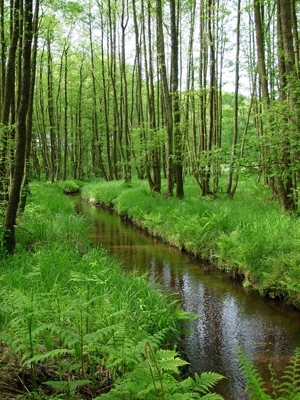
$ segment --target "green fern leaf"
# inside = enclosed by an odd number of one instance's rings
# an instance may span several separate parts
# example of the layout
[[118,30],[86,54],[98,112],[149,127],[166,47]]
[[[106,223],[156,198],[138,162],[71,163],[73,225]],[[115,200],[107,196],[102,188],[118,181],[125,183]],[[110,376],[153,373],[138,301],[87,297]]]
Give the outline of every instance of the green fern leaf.
[[30,358],[23,363],[23,365],[27,365],[33,363],[39,362],[43,362],[47,361],[51,359],[55,359],[59,357],[65,356],[67,354],[73,355],[74,353],[74,351],[73,350],[65,349],[55,349],[43,354],[38,354]]
[[196,373],[194,378],[195,384],[193,389],[199,391],[200,393],[207,394],[214,385],[224,378],[223,376],[217,373],[213,372],[205,372],[200,375]]
[[290,360],[289,363],[285,369],[281,378],[282,382],[279,388],[279,391],[285,398],[293,400],[300,397],[300,348],[296,348],[293,355]]
[[80,387],[85,386],[91,383],[91,381],[89,380],[77,380],[73,381],[51,381],[43,382],[43,384],[49,386],[58,391],[72,393],[74,393],[77,388]]
[[277,399],[277,393],[279,385],[279,380],[278,382],[277,376],[272,365],[270,365],[268,366],[270,373],[270,379],[272,386],[272,394],[275,399]]
[[260,375],[257,370],[245,354],[242,349],[238,348],[238,358],[240,370],[242,374],[246,380],[246,387],[245,391],[250,393],[250,398],[257,400],[271,400],[271,397],[266,394],[266,389],[262,387],[265,383]]
[[178,357],[178,353],[175,351],[171,350],[167,350],[159,349],[155,354],[157,366],[163,371],[169,371],[167,372],[178,374],[179,370],[179,367],[181,367],[188,364],[188,362]]

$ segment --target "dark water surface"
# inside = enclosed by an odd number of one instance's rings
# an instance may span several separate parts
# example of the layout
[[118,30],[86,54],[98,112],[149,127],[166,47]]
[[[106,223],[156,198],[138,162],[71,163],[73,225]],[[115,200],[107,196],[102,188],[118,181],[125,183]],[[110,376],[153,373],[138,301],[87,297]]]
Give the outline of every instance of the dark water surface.
[[204,315],[190,324],[191,334],[184,338],[182,345],[190,363],[189,373],[212,371],[220,373],[228,378],[215,389],[227,400],[242,400],[248,398],[244,393],[244,383],[238,370],[237,353],[237,346],[241,346],[259,370],[265,380],[269,380],[268,364],[272,364],[276,371],[281,371],[286,365],[295,348],[300,345],[300,313],[278,302],[262,298],[254,292],[244,290],[240,283],[234,283],[222,273],[215,270],[211,271],[206,267],[192,261],[189,256],[146,235],[129,223],[120,219],[117,215],[82,202],[78,199],[76,206],[78,211],[90,217],[92,222],[90,232],[91,239],[95,245],[106,248],[130,268],[138,269],[143,274],[147,273],[150,279],[158,280],[165,289],[178,292],[181,298],[184,310]]

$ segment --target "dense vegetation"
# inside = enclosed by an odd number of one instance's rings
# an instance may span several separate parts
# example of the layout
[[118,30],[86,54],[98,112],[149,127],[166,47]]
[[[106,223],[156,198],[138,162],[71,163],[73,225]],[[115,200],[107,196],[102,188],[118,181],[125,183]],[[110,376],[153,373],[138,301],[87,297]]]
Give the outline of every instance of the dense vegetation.
[[[166,179],[164,190],[167,196],[185,197],[184,176],[193,176],[199,187],[199,197],[215,195],[222,190],[233,199],[243,170],[251,171],[269,188],[283,211],[298,214],[299,152],[299,50],[298,29],[299,5],[297,1],[204,0],[143,0],[139,2],[128,0],[87,1],[43,0],[0,0],[0,7],[0,172],[0,204],[3,217],[2,231],[7,252],[13,253],[15,246],[14,232],[20,197],[22,210],[26,203],[26,188],[30,176],[45,177],[53,182],[71,178],[100,177],[108,181],[121,179],[128,183],[135,177],[146,179],[151,191],[162,192],[162,179]],[[225,169],[226,181],[220,180]]]
[[[56,186],[41,184],[31,186],[32,193],[18,229],[18,244],[14,257],[1,256],[0,323],[1,339],[0,399],[25,398],[90,399],[100,395],[109,399],[129,398],[142,399],[150,398],[163,399],[165,395],[173,394],[174,398],[190,398],[194,393],[205,394],[221,378],[218,374],[208,373],[181,381],[177,380],[180,367],[185,365],[186,361],[180,359],[173,346],[180,333],[180,324],[195,317],[181,310],[179,302],[174,296],[160,291],[158,287],[151,286],[144,278],[122,272],[121,266],[104,251],[92,249],[87,239],[88,222],[74,212],[72,204]],[[209,398],[221,399],[221,396],[213,396]]]
[[[221,395],[210,393],[211,387],[222,377],[210,371],[185,379],[180,379],[180,368],[186,364],[174,350],[181,324],[196,317],[182,311],[176,296],[165,293],[137,275],[123,272],[121,266],[102,249],[94,250],[87,239],[89,221],[74,213],[72,202],[63,193],[62,189],[68,193],[81,189],[83,197],[90,201],[111,206],[124,218],[129,218],[149,232],[196,256],[204,256],[233,274],[244,274],[244,286],[252,285],[271,295],[284,295],[285,299],[298,304],[298,287],[292,277],[295,272],[292,261],[298,256],[299,230],[297,220],[282,214],[276,202],[267,200],[268,191],[258,190],[260,195],[252,196],[254,183],[247,181],[248,193],[238,195],[234,203],[224,195],[222,199],[206,198],[199,202],[195,183],[187,182],[189,200],[167,199],[150,191],[145,182],[134,182],[132,186],[121,182],[93,182],[84,184],[70,180],[58,184],[36,183],[30,185],[31,191],[26,209],[18,221],[17,233],[18,243],[13,258],[3,252],[1,256],[1,289],[0,334],[1,346],[0,393],[2,399],[87,399],[101,397],[111,399],[189,399],[194,398],[221,399]],[[270,378],[272,393],[267,392],[263,380],[241,349],[239,357],[241,372],[247,382],[246,389],[251,400],[266,399],[294,400],[299,395],[298,383],[300,359],[298,348],[280,378],[271,370]],[[284,242],[275,232],[266,243],[264,231],[270,231],[275,217],[279,229],[295,239]],[[277,270],[285,260],[291,260],[286,275],[277,276]],[[262,212],[257,214],[258,201]],[[254,247],[258,251],[251,257]],[[237,234],[240,240],[233,240]]]
[[[99,271],[94,275],[93,265],[99,257],[91,251],[81,231],[86,229],[85,223],[72,216],[71,206],[63,202],[61,208],[39,200],[40,186],[29,187],[33,178],[54,182],[67,180],[66,193],[76,189],[75,179],[101,179],[101,184],[83,187],[83,196],[107,203],[154,234],[195,256],[205,258],[234,275],[242,276],[244,286],[254,287],[270,296],[277,296],[299,307],[299,194],[299,109],[300,43],[298,34],[299,2],[295,0],[167,0],[76,0],[0,0],[0,231],[3,309],[0,321],[5,333],[2,354],[14,357],[25,377],[30,372],[30,392],[34,392],[40,379],[48,381],[48,370],[60,378],[48,387],[63,388],[64,396],[72,396],[76,386],[85,388],[93,373],[108,374],[110,384],[123,367],[112,349],[99,371],[94,358],[95,344],[90,319],[97,310],[89,284],[93,281],[101,294],[105,287],[101,273],[114,263],[103,254]],[[166,333],[162,322],[156,332],[148,332],[147,322],[135,344],[148,343],[142,354],[158,374],[161,391],[163,384],[157,362],[151,358],[158,345],[177,332],[178,312],[172,312]],[[115,317],[139,310],[110,309],[115,303],[101,299],[101,313]],[[128,283],[133,298],[148,285],[140,281],[141,288]],[[169,304],[169,300],[154,293],[156,301]],[[121,331],[126,331],[128,320],[123,317]],[[112,345],[107,338],[108,332],[102,332],[105,344]],[[158,334],[153,343],[146,334]],[[170,378],[178,390],[185,390]],[[73,265],[72,276],[66,267]],[[86,356],[92,369],[87,370]],[[129,343],[124,338],[122,350]]]

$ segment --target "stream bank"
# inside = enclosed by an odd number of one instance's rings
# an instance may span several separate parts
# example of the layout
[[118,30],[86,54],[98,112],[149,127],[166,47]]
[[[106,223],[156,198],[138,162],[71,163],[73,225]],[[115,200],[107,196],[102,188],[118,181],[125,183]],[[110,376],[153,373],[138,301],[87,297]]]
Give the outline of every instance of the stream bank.
[[285,367],[295,348],[300,346],[300,323],[299,312],[275,299],[268,299],[261,296],[256,292],[245,288],[238,282],[234,281],[222,272],[192,260],[188,255],[161,241],[144,233],[127,219],[122,218],[110,210],[105,210],[80,201],[77,205],[77,211],[87,215],[91,222],[90,238],[96,246],[105,248],[123,264],[125,268],[138,270],[140,274],[151,280],[159,281],[162,287],[168,291],[174,291],[179,294],[185,311],[201,314],[201,318],[189,324],[190,334],[184,337],[180,346],[190,363],[188,374],[212,371],[225,375],[227,379],[218,386],[218,392],[222,394],[226,400],[248,399],[244,392],[244,383],[239,371],[237,359],[237,346],[241,346],[259,371],[266,382],[270,380],[268,367],[271,363],[279,374]]
[[108,182],[99,181],[86,184],[81,189],[82,197],[89,202],[111,208],[125,219],[131,220],[133,224],[141,228],[154,237],[160,238],[163,242],[182,250],[199,261],[207,261],[212,268],[224,270],[229,276],[242,280],[241,284],[246,288],[257,290],[261,295],[272,298],[277,298],[299,309],[300,301],[300,226],[297,220],[281,212],[275,203],[267,200],[266,190],[263,186],[257,187],[248,182],[245,190],[231,200],[224,196],[216,198],[199,198],[198,189],[192,181],[187,184],[185,198],[181,200],[171,197],[167,198],[159,194],[150,192],[146,182],[136,180],[130,185],[118,181]]

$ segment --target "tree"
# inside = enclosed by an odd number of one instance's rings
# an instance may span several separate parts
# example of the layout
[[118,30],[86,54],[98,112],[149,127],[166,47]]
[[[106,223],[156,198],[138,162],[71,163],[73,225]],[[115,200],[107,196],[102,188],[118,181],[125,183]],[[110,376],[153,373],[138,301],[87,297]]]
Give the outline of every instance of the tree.
[[[15,116],[11,111],[14,103],[15,85],[15,75],[16,55],[18,43],[20,35],[20,0],[15,0],[11,8],[10,33],[10,41],[7,60],[6,62],[5,52],[2,51],[2,75],[4,84],[2,90],[1,128],[0,164],[0,197],[3,201],[8,199],[9,176],[10,159],[9,155],[10,151],[9,141],[12,135]],[[4,8],[3,10],[2,18],[4,18]],[[2,50],[4,45],[5,41],[2,45]],[[4,34],[2,31],[2,39]]]
[[[10,187],[8,202],[4,222],[4,244],[6,249],[9,253],[13,253],[15,249],[15,229],[16,219],[25,167],[26,143],[27,130],[26,121],[30,99],[31,63],[31,49],[33,33],[32,19],[33,11],[32,0],[25,0],[24,7],[23,21],[24,27],[23,26],[24,32],[21,60],[22,61],[20,83],[20,101],[18,107],[16,119],[16,147],[14,159],[14,165]],[[20,10],[19,4],[17,4],[18,9]]]
[[163,9],[161,0],[156,0],[156,13],[157,35],[157,53],[159,69],[162,101],[164,120],[166,128],[167,134],[167,149],[166,153],[167,175],[167,183],[166,196],[172,196],[173,194],[174,183],[173,160],[173,126],[172,105],[170,93],[169,88],[169,83],[167,73],[165,49],[165,43],[163,25]]
[[[239,89],[239,75],[240,53],[240,20],[241,4],[241,0],[238,0],[237,16],[236,41],[236,49],[235,72],[235,81],[234,104],[234,109],[233,132],[231,158],[229,166],[228,181],[226,192],[228,196],[232,198],[234,195],[237,187],[238,181],[238,176],[239,172],[238,170],[238,166],[236,166],[237,144],[238,140],[238,113],[239,107],[238,103]],[[235,182],[233,186],[233,179],[234,169],[235,171]]]
[[183,145],[182,134],[180,126],[180,109],[179,86],[179,35],[179,3],[175,0],[170,0],[171,37],[171,89],[172,111],[173,125],[174,147],[174,166],[176,186],[176,198],[183,198],[184,194],[183,179]]

